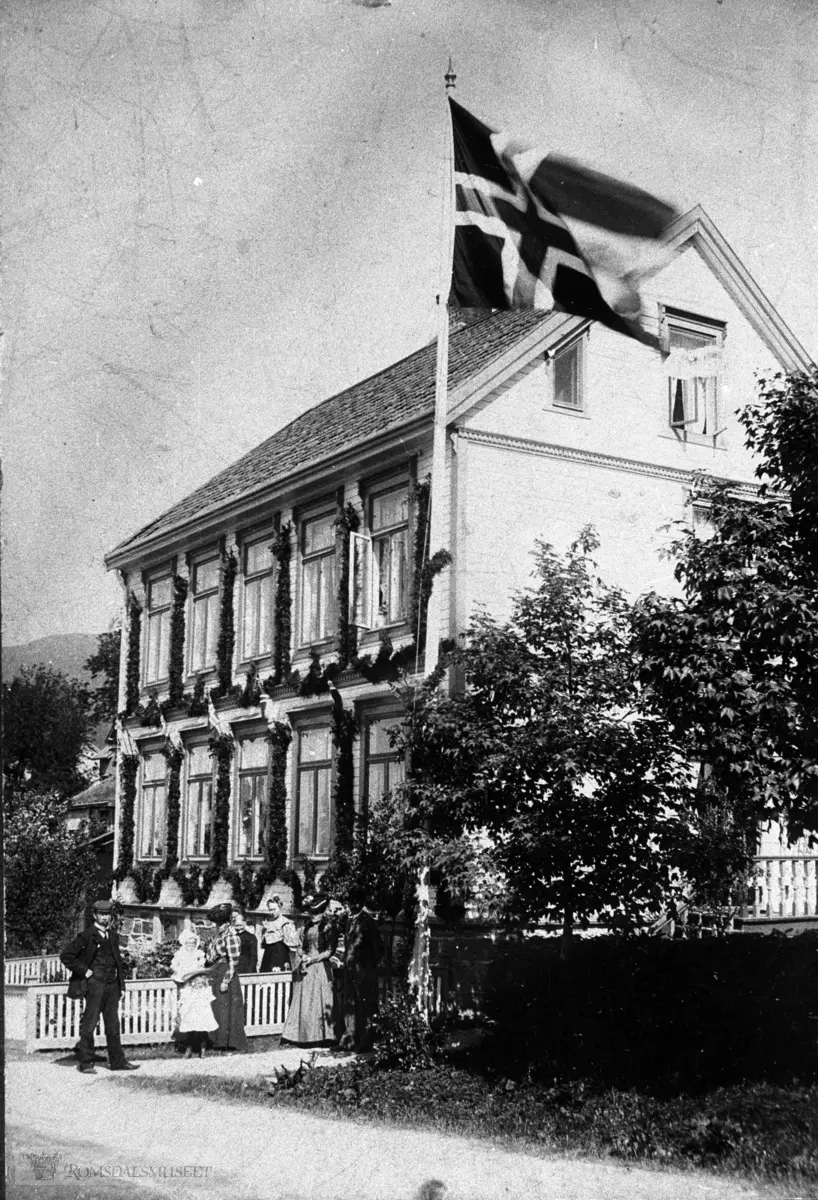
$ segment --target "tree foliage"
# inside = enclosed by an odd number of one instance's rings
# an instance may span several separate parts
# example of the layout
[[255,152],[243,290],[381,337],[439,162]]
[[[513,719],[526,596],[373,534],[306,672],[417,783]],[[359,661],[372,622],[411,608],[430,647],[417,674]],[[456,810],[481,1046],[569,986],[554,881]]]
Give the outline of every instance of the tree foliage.
[[5,917],[8,951],[37,955],[43,948],[48,952],[59,950],[69,938],[85,903],[86,891],[95,879],[96,857],[88,844],[86,831],[68,832],[65,827],[66,804],[58,792],[38,792],[27,790],[16,794],[13,808],[6,804],[4,841]]
[[710,536],[686,526],[672,547],[682,598],[646,597],[636,613],[636,628],[643,661],[642,675],[655,710],[666,718],[691,757],[705,764],[697,809],[706,826],[712,819],[713,796],[730,816],[733,854],[743,849],[746,866],[754,853],[758,820],[783,818],[792,837],[818,829],[818,483],[818,371],[761,380],[758,401],[740,413],[748,447],[758,458],[759,498],[743,498],[727,485],[702,481],[699,496],[709,503]]
[[79,766],[81,757],[89,744],[92,702],[88,687],[48,664],[21,667],[19,675],[3,686],[4,782],[10,795],[18,794],[24,786],[33,791],[53,791],[63,796],[70,795],[86,785]]
[[120,667],[121,627],[98,635],[96,652],[89,657],[84,664],[85,669],[91,674],[94,680],[101,677],[101,683],[91,690],[90,719],[95,723],[112,722],[117,715]]
[[622,593],[597,578],[591,556],[598,543],[587,528],[564,558],[542,542],[536,548],[535,586],[516,598],[510,621],[502,625],[484,613],[474,618],[462,643],[446,661],[465,687],[447,695],[432,677],[414,700],[404,745],[411,758],[411,773],[404,792],[406,811],[404,843],[417,862],[442,868],[449,881],[466,886],[486,864],[505,881],[509,911],[519,917],[559,921],[566,939],[596,916],[616,927],[631,928],[662,907],[671,886],[673,864],[684,835],[683,813],[689,796],[689,777],[663,719],[643,709],[631,648],[630,608]]

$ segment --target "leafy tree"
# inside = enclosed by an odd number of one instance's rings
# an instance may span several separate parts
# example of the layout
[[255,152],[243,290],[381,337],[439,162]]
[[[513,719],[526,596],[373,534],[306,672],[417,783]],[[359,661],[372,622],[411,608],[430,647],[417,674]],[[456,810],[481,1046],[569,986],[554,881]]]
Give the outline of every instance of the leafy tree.
[[83,667],[96,679],[102,676],[102,682],[91,693],[90,719],[97,724],[114,720],[117,714],[118,704],[120,661],[121,630],[119,627],[99,635],[97,651],[86,660]]
[[446,662],[465,686],[448,695],[431,678],[410,705],[412,714],[404,744],[411,757],[411,773],[405,789],[404,852],[413,862],[441,868],[452,886],[468,887],[476,872],[488,866],[506,882],[509,912],[525,919],[546,917],[561,922],[566,953],[575,927],[585,928],[595,915],[617,928],[631,929],[662,907],[672,885],[673,865],[686,833],[682,815],[690,794],[689,774],[662,719],[643,710],[631,648],[630,607],[621,592],[604,584],[595,574],[591,557],[598,543],[587,528],[564,558],[542,542],[536,547],[536,586],[516,598],[510,622],[501,625],[484,613],[474,618],[464,640]]
[[[642,676],[655,711],[665,717],[691,757],[704,765],[694,811],[704,830],[715,821],[737,884],[746,878],[755,852],[758,821],[773,818],[784,820],[791,836],[818,832],[818,370],[761,380],[758,400],[740,413],[748,447],[758,458],[757,475],[761,482],[757,500],[738,496],[730,486],[701,480],[700,494],[709,504],[709,537],[690,527],[683,529],[672,550],[677,557],[676,576],[682,586],[682,598],[646,597],[636,612],[635,627],[643,659]],[[699,890],[718,887],[715,879],[704,866]],[[696,856],[690,868],[696,882]]]
[[4,770],[6,790],[12,794],[19,793],[24,786],[33,791],[53,791],[61,795],[70,795],[86,785],[80,770],[80,760],[89,743],[91,702],[88,687],[47,664],[22,667],[19,675],[3,686]]
[[59,950],[71,934],[85,903],[86,890],[95,878],[96,858],[84,832],[68,832],[65,827],[66,803],[57,792],[37,792],[26,790],[16,795],[13,807],[6,805],[4,838],[5,920],[8,950],[24,954],[36,954],[44,949],[48,952]]

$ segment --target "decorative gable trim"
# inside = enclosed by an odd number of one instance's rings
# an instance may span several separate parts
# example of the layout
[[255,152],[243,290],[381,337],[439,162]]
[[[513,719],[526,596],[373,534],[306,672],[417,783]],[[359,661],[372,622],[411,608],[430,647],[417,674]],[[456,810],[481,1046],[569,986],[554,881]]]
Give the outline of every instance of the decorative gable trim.
[[708,215],[699,205],[677,219],[665,232],[664,240],[670,248],[681,249],[689,242],[721,284],[757,334],[786,371],[809,370],[813,365],[809,354],[790,330]]

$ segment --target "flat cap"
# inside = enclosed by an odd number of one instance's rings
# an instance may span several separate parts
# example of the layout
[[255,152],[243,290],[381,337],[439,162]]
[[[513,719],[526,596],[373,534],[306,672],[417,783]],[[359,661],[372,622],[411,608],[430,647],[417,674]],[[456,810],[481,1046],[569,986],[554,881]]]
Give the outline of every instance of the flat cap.
[[111,914],[113,911],[113,903],[107,899],[101,899],[93,902],[93,911],[98,912]]

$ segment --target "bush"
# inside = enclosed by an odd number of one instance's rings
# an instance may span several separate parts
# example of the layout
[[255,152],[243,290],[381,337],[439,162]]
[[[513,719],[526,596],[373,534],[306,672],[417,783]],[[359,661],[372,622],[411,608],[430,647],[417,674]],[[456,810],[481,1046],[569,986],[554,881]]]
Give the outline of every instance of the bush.
[[126,976],[138,979],[167,978],[171,975],[171,961],[178,947],[175,942],[169,941],[147,950],[136,953],[124,949],[122,953]]
[[401,988],[382,1004],[379,1012],[371,1021],[371,1029],[374,1035],[374,1067],[380,1070],[398,1069],[404,1071],[416,1071],[430,1067],[439,1057],[442,1050],[440,1032],[425,1021],[417,1006],[414,993]]
[[592,1078],[607,1086],[660,1089],[667,1093],[724,1086],[745,1080],[818,1080],[818,1053],[813,1016],[818,1010],[818,935],[806,933],[793,939],[747,935],[702,941],[618,940],[610,938],[578,943],[572,958],[561,963],[557,941],[535,939],[503,949],[489,967],[482,1010],[494,1025],[494,1052],[497,1062],[517,1063],[517,1071],[532,1069],[538,1078]]

